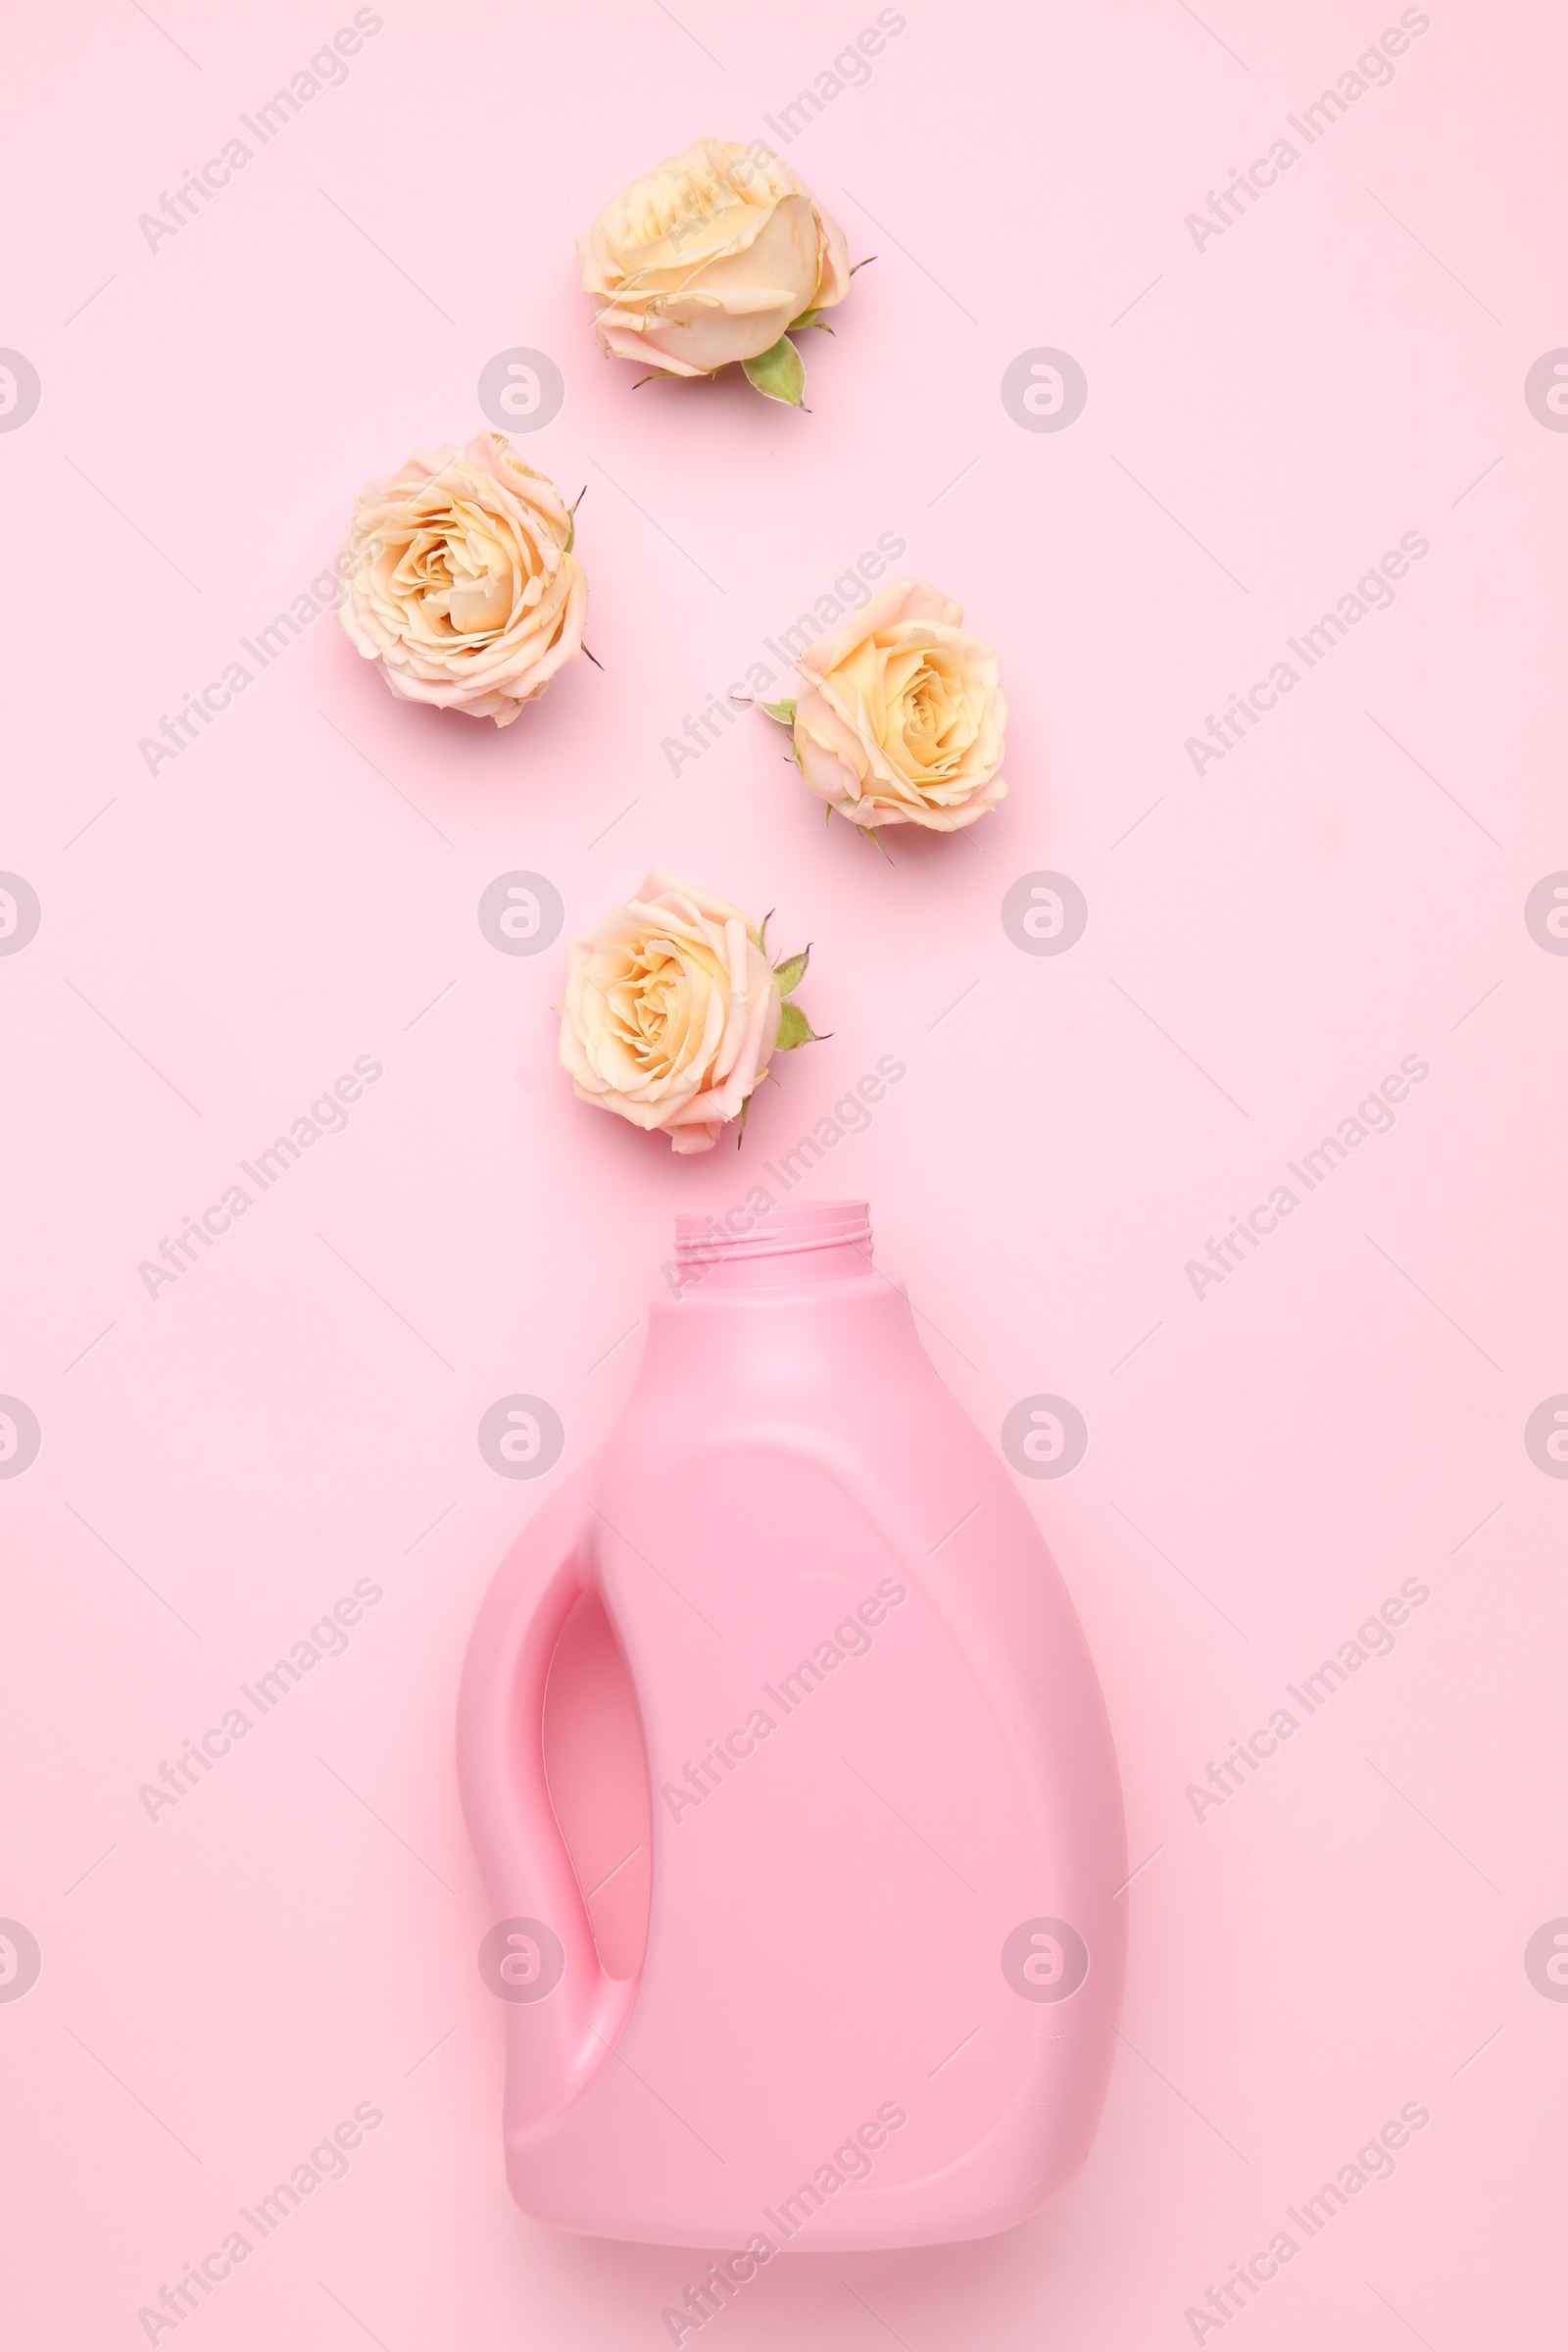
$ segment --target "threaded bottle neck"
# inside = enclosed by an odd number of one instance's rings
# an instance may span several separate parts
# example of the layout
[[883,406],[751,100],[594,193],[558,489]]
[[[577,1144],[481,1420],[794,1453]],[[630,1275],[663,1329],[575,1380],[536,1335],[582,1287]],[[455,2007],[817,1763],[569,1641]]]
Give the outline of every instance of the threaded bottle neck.
[[871,1266],[872,1241],[867,1202],[850,1200],[788,1204],[760,1213],[743,1206],[711,1214],[682,1214],[676,1218],[676,1275],[680,1296],[698,1287],[732,1289],[833,1281],[865,1274]]

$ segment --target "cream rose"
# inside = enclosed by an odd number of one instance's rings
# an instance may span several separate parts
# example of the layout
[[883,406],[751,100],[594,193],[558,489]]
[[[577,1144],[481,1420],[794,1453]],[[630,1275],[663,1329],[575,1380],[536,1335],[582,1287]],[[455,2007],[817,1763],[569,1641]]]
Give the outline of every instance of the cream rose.
[[840,813],[867,829],[907,822],[940,832],[964,828],[997,805],[1008,789],[1001,773],[1006,711],[996,654],[989,644],[962,629],[962,607],[923,581],[898,580],[879,590],[840,630],[808,648],[795,659],[802,688],[796,702],[763,707],[792,729],[794,754],[808,788]]
[[[843,300],[851,275],[844,233],[787,168],[764,148],[706,139],[667,161],[610,200],[578,246],[583,289],[596,299],[596,336],[603,350],[680,376],[697,376],[772,353],[793,324]],[[773,369],[747,370],[772,397],[797,398],[787,386],[802,369],[789,345]]]
[[587,596],[586,576],[572,551],[573,521],[554,485],[519,460],[503,434],[486,431],[460,449],[450,444],[413,457],[398,473],[365,486],[339,565],[348,582],[342,623],[361,656],[378,662],[395,696],[509,724],[581,650]]
[[807,970],[806,953],[770,967],[760,930],[734,906],[655,869],[636,897],[570,941],[559,1051],[578,1096],[646,1129],[668,1132],[674,1152],[689,1154],[711,1149],[723,1124],[741,1114],[775,1053],[811,1040],[810,1023],[788,998]]

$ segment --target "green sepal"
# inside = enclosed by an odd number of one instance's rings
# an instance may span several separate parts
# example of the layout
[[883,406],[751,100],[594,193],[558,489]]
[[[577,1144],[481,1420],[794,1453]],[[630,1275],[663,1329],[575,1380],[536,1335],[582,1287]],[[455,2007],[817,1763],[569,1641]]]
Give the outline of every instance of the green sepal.
[[790,997],[806,975],[810,951],[808,945],[807,949],[789,957],[774,967],[774,972],[779,984],[782,998]]
[[804,1010],[796,1004],[786,1001],[781,1005],[781,1020],[776,1049],[780,1052],[791,1051],[808,1042],[820,1042]]
[[767,397],[798,408],[804,408],[805,369],[800,355],[786,333],[768,350],[743,362],[744,370],[750,382]]
[[792,321],[787,331],[792,335],[815,325],[820,318],[821,313],[819,306],[806,310]]
[[785,698],[776,703],[760,702],[757,707],[777,722],[789,726],[793,725],[798,705],[796,698]]

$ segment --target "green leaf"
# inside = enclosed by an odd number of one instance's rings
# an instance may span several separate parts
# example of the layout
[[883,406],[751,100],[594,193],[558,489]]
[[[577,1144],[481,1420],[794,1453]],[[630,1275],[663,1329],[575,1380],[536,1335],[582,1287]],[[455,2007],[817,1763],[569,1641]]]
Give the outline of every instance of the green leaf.
[[786,334],[766,351],[743,363],[745,373],[752,384],[769,398],[800,408],[804,407],[805,368],[798,352]]
[[787,698],[773,704],[760,702],[757,707],[777,722],[792,727],[797,710],[797,699]]
[[776,1050],[783,1052],[791,1051],[807,1043],[819,1041],[818,1034],[811,1028],[808,1018],[798,1004],[787,1001],[781,1006],[781,1021]]
[[809,947],[773,967],[784,999],[790,997],[806,975],[810,951]]

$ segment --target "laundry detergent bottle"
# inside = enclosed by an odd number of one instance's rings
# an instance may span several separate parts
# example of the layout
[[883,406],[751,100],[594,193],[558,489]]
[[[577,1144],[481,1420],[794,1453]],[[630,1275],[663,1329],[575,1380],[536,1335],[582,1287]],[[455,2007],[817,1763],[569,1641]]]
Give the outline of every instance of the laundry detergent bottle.
[[742,1234],[686,1216],[626,1409],[600,1452],[541,1507],[501,1567],[476,1620],[461,1684],[459,1756],[463,1800],[490,1909],[479,1964],[507,2032],[504,2148],[511,2191],[528,2215],[564,2230],[723,2251],[710,2284],[729,2296],[777,2254],[912,2246],[983,2236],[1017,2225],[1075,2173],[1088,2149],[1109,2074],[1124,1966],[1126,1844],[1114,1755],[1102,1700],[1073,1605],[1010,1476],[948,1393],[923,1350],[904,1287],[874,1268],[865,1204],[826,1201],[760,1214]]

